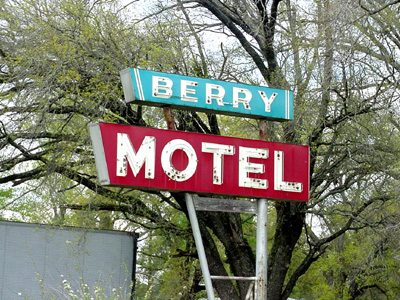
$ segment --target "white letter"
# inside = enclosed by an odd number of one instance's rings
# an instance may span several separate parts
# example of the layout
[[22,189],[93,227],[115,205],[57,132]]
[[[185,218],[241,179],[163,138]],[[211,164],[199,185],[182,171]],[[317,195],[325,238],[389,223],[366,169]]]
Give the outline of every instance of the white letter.
[[[219,85],[212,84],[206,83],[206,104],[210,104],[212,103],[212,99],[215,99],[216,100],[218,105],[221,106],[223,106],[223,98],[225,94],[225,91],[223,87]],[[217,94],[213,94],[213,91],[217,91],[218,92]]]
[[[197,167],[197,156],[195,151],[193,147],[189,143],[184,140],[180,139],[174,139],[166,144],[162,151],[161,157],[161,161],[162,167],[167,176],[173,180],[180,182],[185,181],[191,178],[195,172]],[[180,171],[175,168],[172,164],[172,159],[173,153],[178,149],[182,150],[187,155],[188,159],[188,164],[185,170]]]
[[145,162],[145,178],[154,179],[155,167],[155,137],[147,136],[143,139],[142,143],[139,148],[138,152],[135,151],[127,134],[123,133],[117,133],[117,153],[116,176],[127,176],[127,166],[129,162],[132,171],[135,178]]
[[257,179],[248,177],[249,173],[261,174],[265,172],[264,164],[252,163],[249,162],[249,158],[259,158],[268,159],[268,149],[253,148],[243,147],[239,146],[239,187],[245,187],[261,189],[268,189],[268,181],[265,179]]
[[271,110],[271,105],[274,100],[278,94],[278,93],[273,92],[270,98],[267,98],[267,97],[264,91],[258,91],[265,105],[265,112],[270,112]]
[[152,89],[153,93],[151,94],[155,97],[162,98],[170,98],[172,95],[172,89],[173,83],[171,79],[164,77],[157,76],[153,76],[152,79]]
[[223,155],[233,155],[234,153],[234,146],[211,143],[207,143],[203,142],[202,145],[202,152],[211,153],[213,153],[213,184],[220,185],[223,183]]
[[188,94],[194,95],[196,92],[196,90],[194,89],[189,89],[188,86],[190,86],[194,87],[198,86],[198,83],[193,81],[183,80],[181,82],[181,99],[184,101],[193,102],[197,102],[198,100],[198,98],[197,97],[189,96]]
[[[242,88],[233,87],[233,107],[238,109],[239,103],[242,103],[245,109],[250,110],[250,102],[252,98],[252,94],[250,90]],[[239,93],[243,95],[243,97],[239,97]]]
[[284,167],[284,156],[283,151],[274,151],[274,190],[278,190],[289,192],[302,192],[303,188],[303,187],[302,183],[284,181],[283,177],[284,177],[283,171]]

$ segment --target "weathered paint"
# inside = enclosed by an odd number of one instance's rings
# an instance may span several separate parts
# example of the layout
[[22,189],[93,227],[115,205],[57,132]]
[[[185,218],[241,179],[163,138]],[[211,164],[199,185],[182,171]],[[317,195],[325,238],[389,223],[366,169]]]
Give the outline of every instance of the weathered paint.
[[262,118],[280,121],[293,120],[293,92],[288,90],[223,81],[192,77],[133,68],[128,68],[120,72],[122,84],[126,102],[134,102],[137,104],[143,104],[157,106],[169,106],[199,111],[212,112],[222,114],[242,116],[252,118]]
[[202,134],[105,123],[101,123],[90,126],[93,143],[100,184],[107,185],[136,187],[143,189],[193,192],[205,194],[214,194],[274,199],[283,200],[307,201],[309,192],[309,147],[291,144],[267,142],[258,140],[242,139]]

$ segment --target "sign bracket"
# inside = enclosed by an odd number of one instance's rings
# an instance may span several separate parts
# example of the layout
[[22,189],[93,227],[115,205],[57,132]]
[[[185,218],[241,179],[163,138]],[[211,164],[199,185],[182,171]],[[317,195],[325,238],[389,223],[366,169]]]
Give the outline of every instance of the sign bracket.
[[[266,299],[267,283],[267,199],[256,199],[257,202],[246,200],[232,200],[217,198],[207,198],[185,193],[185,197],[189,218],[191,225],[202,272],[204,279],[208,300],[215,300],[215,296],[213,287],[212,280],[237,280],[254,281],[246,295],[246,299],[251,299],[253,284],[255,289],[254,299]],[[196,210],[203,211],[216,211],[242,213],[252,213],[257,215],[256,244],[256,276],[251,277],[231,276],[219,276],[211,275],[209,269],[197,217]],[[229,201],[229,205],[225,204]]]

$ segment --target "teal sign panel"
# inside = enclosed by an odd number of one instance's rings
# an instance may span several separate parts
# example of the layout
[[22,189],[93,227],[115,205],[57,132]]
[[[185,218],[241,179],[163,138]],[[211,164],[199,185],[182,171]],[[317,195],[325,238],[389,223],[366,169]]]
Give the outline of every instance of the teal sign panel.
[[185,109],[189,109],[197,111],[212,112],[219,114],[234,115],[252,118],[277,120],[278,121],[285,121],[293,119],[293,92],[289,90],[278,89],[261,86],[256,86],[239,83],[206,79],[152,71],[134,68],[128,68],[120,72],[123,89],[126,102],[134,102],[137,104],[142,104],[154,106],[168,106]]

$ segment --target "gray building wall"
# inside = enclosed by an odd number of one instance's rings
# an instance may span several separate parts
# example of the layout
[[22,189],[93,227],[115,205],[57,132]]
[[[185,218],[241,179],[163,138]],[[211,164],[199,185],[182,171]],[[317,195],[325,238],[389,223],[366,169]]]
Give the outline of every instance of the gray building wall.
[[0,222],[0,300],[27,299],[70,299],[68,295],[71,291],[68,287],[69,283],[74,294],[81,298],[86,285],[93,296],[95,288],[105,290],[99,294],[110,295],[115,292],[125,295],[124,299],[129,299],[134,259],[134,236],[124,232],[80,229],[70,227],[64,228],[42,225],[8,222]]

